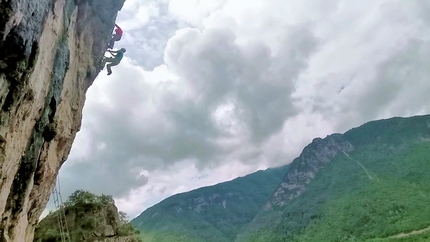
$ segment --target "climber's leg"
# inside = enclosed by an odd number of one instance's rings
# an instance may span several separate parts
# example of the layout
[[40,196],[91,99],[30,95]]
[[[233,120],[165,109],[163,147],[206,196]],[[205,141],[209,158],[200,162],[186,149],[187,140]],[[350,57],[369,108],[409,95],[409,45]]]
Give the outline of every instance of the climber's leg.
[[112,62],[106,65],[108,73],[107,75],[111,75],[112,73],[111,67],[114,66],[118,65],[119,63],[119,61],[115,59],[112,61]]
[[110,49],[113,49],[115,40],[112,38],[111,39],[108,45],[109,50]]
[[115,58],[109,57],[104,57],[101,63],[101,69],[103,70],[107,62],[112,62],[116,60]]
[[115,42],[120,40],[121,38],[121,36],[116,34],[115,34],[113,35],[112,36],[112,37],[108,45],[108,48],[112,49],[114,46],[114,44]]

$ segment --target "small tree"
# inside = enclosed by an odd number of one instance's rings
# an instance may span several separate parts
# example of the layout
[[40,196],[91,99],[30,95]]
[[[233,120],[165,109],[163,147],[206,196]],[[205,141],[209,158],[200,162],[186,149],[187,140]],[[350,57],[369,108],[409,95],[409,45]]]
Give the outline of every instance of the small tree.
[[124,212],[123,211],[119,211],[120,226],[124,225],[130,222],[128,220],[128,215]]
[[98,196],[86,190],[77,190],[71,194],[68,198],[68,200],[63,204],[67,207],[71,207],[71,206],[88,204],[96,206],[108,205],[109,204],[114,204],[114,199],[111,197],[113,196],[105,195]]
[[77,190],[71,194],[68,198],[67,202],[71,205],[81,204],[92,203],[96,201],[96,195],[93,194],[88,191],[84,190]]
[[115,202],[112,196],[103,194],[100,197],[101,203],[106,204],[115,204]]
[[118,231],[118,235],[122,236],[131,235],[138,235],[140,232],[137,228],[132,225],[128,219],[128,215],[124,212],[123,211],[119,211],[120,227],[119,225]]

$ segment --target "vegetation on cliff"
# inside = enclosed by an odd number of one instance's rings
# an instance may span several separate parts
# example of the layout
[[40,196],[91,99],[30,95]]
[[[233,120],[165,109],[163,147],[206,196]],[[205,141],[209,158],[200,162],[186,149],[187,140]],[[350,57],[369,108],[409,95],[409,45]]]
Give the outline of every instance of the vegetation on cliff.
[[40,222],[36,228],[34,242],[40,242],[61,241],[61,236],[57,217],[59,212],[64,212],[71,241],[104,241],[105,238],[114,238],[135,236],[135,241],[141,241],[136,237],[140,232],[129,223],[126,213],[118,210],[111,196],[103,194],[99,196],[83,190],[77,190],[69,196],[68,200],[64,204],[63,211],[58,210],[51,212],[43,219]]

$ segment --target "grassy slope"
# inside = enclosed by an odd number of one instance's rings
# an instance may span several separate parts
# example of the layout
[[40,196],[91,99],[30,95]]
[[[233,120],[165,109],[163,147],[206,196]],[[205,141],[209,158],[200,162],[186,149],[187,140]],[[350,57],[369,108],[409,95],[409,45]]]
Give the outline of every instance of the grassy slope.
[[[430,145],[429,141],[419,144],[413,144],[411,140],[422,140],[421,137],[429,137],[428,124],[430,120],[429,116],[404,119],[399,118],[368,123],[359,128],[349,131],[344,135],[358,148],[349,154],[350,159],[343,154],[338,154],[329,165],[324,168],[307,187],[307,191],[286,208],[261,215],[251,225],[240,241],[272,241],[367,241],[417,241],[421,238],[426,238],[430,233],[415,235],[401,239],[385,239],[390,236],[409,231],[422,229],[430,226],[430,205]],[[357,161],[366,168],[372,180],[366,173]],[[255,228],[264,228],[259,230]]]
[[[374,238],[386,238],[404,232],[422,229],[430,226],[430,208],[429,204],[430,200],[430,143],[416,145],[406,151],[401,155],[385,160],[373,161],[379,164],[370,166],[373,173],[373,180],[365,183],[356,191],[345,189],[345,195],[336,197],[321,206],[319,219],[311,222],[300,237],[299,241],[362,241]],[[384,171],[384,165],[399,167],[390,173]],[[365,163],[372,162],[368,159]],[[325,179],[322,175],[319,179]],[[337,161],[334,165],[341,162]]]
[[[138,227],[142,232],[141,236],[145,242],[155,241],[160,242],[166,241],[171,242],[183,241],[192,242],[198,242],[202,241],[207,242],[220,242],[233,241],[235,237],[255,216],[279,184],[288,167],[281,167],[264,171],[260,171],[247,176],[213,186],[201,188],[190,192],[176,195],[169,198],[143,212],[140,216],[132,220],[132,224]],[[210,204],[201,207],[204,208],[199,212],[194,210],[199,202],[197,202],[201,197]],[[226,201],[226,207],[222,206],[222,201]]]

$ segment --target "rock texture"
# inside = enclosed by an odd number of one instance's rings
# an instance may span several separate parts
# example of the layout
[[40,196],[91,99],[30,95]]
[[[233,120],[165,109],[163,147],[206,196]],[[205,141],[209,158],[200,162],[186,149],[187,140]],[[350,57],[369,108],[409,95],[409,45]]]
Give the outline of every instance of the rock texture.
[[[70,237],[70,241],[99,242],[138,242],[139,240],[135,235],[128,232],[121,231],[121,221],[118,212],[118,208],[113,204],[102,205],[89,203],[90,204],[79,204],[68,207],[65,208],[64,212]],[[37,226],[34,238],[34,242],[60,241],[61,238],[58,225],[57,214],[60,211],[56,211],[43,218]]]
[[280,185],[273,194],[271,198],[265,206],[265,209],[271,209],[275,206],[284,206],[288,204],[288,202],[297,197],[305,190],[306,184],[310,183],[317,173],[339,153],[342,152],[347,153],[354,150],[354,146],[340,134],[333,134],[323,139],[319,138],[315,138],[312,143],[305,147],[300,156],[293,161],[289,167],[288,171]]
[[103,57],[110,34],[114,27],[114,21],[125,0],[37,0],[10,0],[0,2],[0,220],[0,241],[32,241],[35,226],[41,213],[44,209],[54,186],[58,171],[68,155],[74,138],[80,127],[86,91],[92,83],[99,71],[95,66]]
[[[65,217],[71,241],[88,242],[138,242],[139,240],[136,235],[132,234],[129,230],[126,234],[123,230],[121,233],[121,226],[122,226],[117,207],[113,204],[102,205],[89,203],[90,204],[79,204],[68,207],[65,208]],[[57,217],[58,211],[55,211],[41,220],[36,229],[34,238],[34,242],[60,241],[60,236]]]

